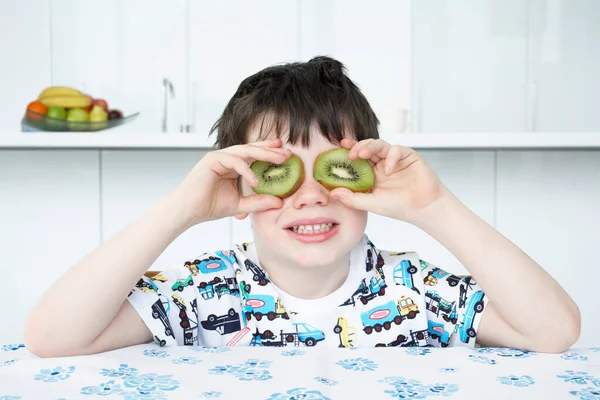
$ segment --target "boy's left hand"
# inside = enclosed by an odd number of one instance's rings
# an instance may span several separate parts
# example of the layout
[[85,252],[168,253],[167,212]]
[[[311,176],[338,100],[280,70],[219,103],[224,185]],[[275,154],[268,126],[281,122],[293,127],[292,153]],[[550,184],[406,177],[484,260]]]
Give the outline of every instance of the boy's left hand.
[[437,176],[417,152],[410,148],[390,144],[380,139],[369,139],[358,142],[353,139],[345,138],[341,141],[341,146],[350,150],[348,157],[352,159],[364,158],[370,161],[375,173],[375,181],[374,185],[369,193],[356,193],[344,188],[338,188],[331,191],[330,196],[340,201],[347,206],[412,223],[418,219],[421,213],[438,200],[444,192],[443,185]]

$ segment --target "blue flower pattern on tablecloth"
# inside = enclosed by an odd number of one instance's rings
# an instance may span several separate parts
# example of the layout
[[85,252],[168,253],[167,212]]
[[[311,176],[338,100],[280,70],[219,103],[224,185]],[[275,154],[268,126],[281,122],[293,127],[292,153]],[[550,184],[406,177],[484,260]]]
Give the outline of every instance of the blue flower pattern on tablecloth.
[[126,364],[120,364],[118,369],[113,369],[103,368],[100,373],[102,375],[108,377],[115,377],[124,379],[129,377],[133,377],[138,375],[138,369],[130,367]]
[[259,380],[265,380],[272,379],[272,376],[269,370],[272,362],[270,361],[260,361],[256,359],[250,359],[243,363],[236,365],[217,366],[209,370],[209,373],[214,374],[230,374],[240,380],[246,381]]
[[181,358],[174,359],[171,361],[175,364],[186,364],[193,365],[202,362],[202,360],[198,359],[195,357],[179,357]]
[[493,365],[496,364],[496,361],[487,357],[483,356],[479,356],[469,355],[468,358],[469,360],[480,363],[485,364]]
[[432,350],[428,348],[412,347],[411,347],[406,349],[406,354],[417,356],[423,356],[429,354],[431,351]]
[[595,387],[587,387],[580,390],[575,390],[568,392],[574,396],[578,396],[580,400],[596,400],[600,399],[600,389]]
[[120,383],[112,379],[106,382],[102,382],[94,386],[86,386],[81,389],[81,394],[86,395],[98,395],[102,396],[113,395],[117,395],[121,396],[125,399],[155,399],[153,400],[167,399],[170,393],[179,388],[180,384],[178,380],[173,378],[173,375],[168,374],[146,373],[140,373],[138,368],[129,367],[129,364],[120,364],[118,368],[103,368],[100,373],[101,376],[121,379]]
[[213,391],[208,391],[210,392],[205,392],[201,393],[199,397],[202,398],[218,398],[220,397],[222,393],[221,392]]
[[15,360],[6,360],[8,361],[0,362],[0,367],[8,366],[12,365],[17,361]]
[[291,350],[288,350],[280,352],[282,356],[287,356],[291,357],[295,356],[304,355],[306,351],[295,349]]
[[233,351],[230,347],[226,347],[206,346],[191,346],[187,348],[193,351],[209,353],[221,353]]
[[322,377],[318,376],[314,378],[316,381],[324,384],[329,386],[333,386],[338,384],[338,381],[337,381],[324,377]]
[[284,393],[275,393],[266,399],[269,400],[288,400],[293,399],[316,400],[332,400],[328,397],[324,396],[321,392],[317,390],[313,390],[302,388],[295,388],[289,390]]
[[352,359],[347,359],[341,360],[336,363],[344,368],[349,370],[360,371],[373,371],[377,369],[378,365],[372,361],[365,358],[356,358]]
[[525,375],[520,376],[512,375],[506,376],[499,376],[497,379],[501,384],[510,385],[518,387],[526,387],[534,384],[535,380],[531,376]]
[[164,358],[169,357],[169,353],[165,351],[156,350],[152,349],[153,350],[146,350],[144,351],[144,355],[149,357]]
[[38,380],[45,382],[57,382],[63,380],[68,379],[75,370],[75,366],[71,366],[64,368],[60,366],[52,369],[42,369],[39,374],[35,375],[33,379]]
[[124,392],[123,388],[122,388],[121,384],[115,382],[115,380],[110,380],[110,381],[102,383],[96,386],[86,386],[81,389],[81,394],[88,395],[98,395],[105,396],[114,395],[118,395]]
[[425,383],[421,381],[398,376],[399,377],[387,377],[378,381],[392,385],[393,389],[384,390],[384,393],[387,394],[393,398],[402,399],[424,399],[428,397],[443,396],[449,396],[459,391],[459,387],[457,384],[439,383]]
[[440,368],[439,371],[445,373],[455,373],[461,370],[457,368],[453,368],[449,367],[451,368]]
[[12,351],[23,350],[25,349],[25,345],[23,344],[5,344],[7,345],[3,345],[0,349],[0,351]]
[[511,358],[527,358],[532,356],[536,354],[536,353],[530,351],[518,349],[510,348],[475,348],[471,350],[478,354],[487,354],[496,355],[500,357]]
[[562,359],[567,360],[586,361],[588,360],[588,357],[582,355],[576,352],[566,352],[561,355],[561,357]]
[[562,379],[566,383],[572,383],[582,385],[590,383],[596,386],[600,387],[600,379],[597,378],[584,371],[565,370],[565,375],[557,375],[558,378]]
[[[335,390],[339,391],[358,374],[360,381],[371,381],[373,398],[414,399],[427,399],[435,397],[460,397],[461,391],[472,389],[461,382],[461,376],[479,368],[486,370],[489,377],[507,393],[530,395],[539,389],[547,390],[549,378],[564,384],[564,390],[552,389],[558,398],[570,398],[584,400],[600,400],[600,374],[596,373],[600,366],[594,357],[600,348],[570,350],[556,356],[515,349],[483,348],[465,350],[456,360],[448,359],[434,367],[430,380],[420,373],[418,368],[401,376],[377,376],[388,371],[383,360],[376,357],[340,357],[329,362],[336,366],[318,370],[318,374],[312,374],[313,368],[307,370],[303,384],[294,385],[292,380],[281,380],[284,373],[280,365],[290,358],[301,357],[302,361],[314,362],[310,350],[291,348],[266,351],[267,357],[241,359],[220,354],[238,350],[234,348],[196,347],[192,351],[205,353],[205,357],[196,357],[185,349],[177,352],[147,347],[139,351],[141,365],[123,363],[112,365],[100,364],[95,371],[98,380],[77,387],[74,395],[62,395],[67,398],[86,396],[113,397],[123,399],[149,399],[158,400],[181,396],[185,397],[189,389],[184,389],[177,372],[168,371],[170,364],[177,371],[185,371],[209,378],[196,394],[194,398],[228,398],[236,380],[251,382],[269,387],[268,381],[287,382],[289,386],[263,392],[260,398],[273,400],[288,399],[328,399]],[[61,365],[52,359],[44,359],[45,365],[33,371],[29,378],[41,387],[54,387],[77,384],[81,375],[88,373],[93,364],[85,363],[81,369],[73,358]],[[1,375],[26,364],[20,361],[19,353],[25,349],[17,344],[2,345],[2,350],[9,358],[0,359]],[[539,362],[547,366],[549,356],[566,367],[549,375],[541,369],[522,370],[512,367],[522,359],[536,359],[540,357]],[[403,348],[404,359],[398,363],[406,365],[412,355],[435,354],[417,362],[428,364],[439,354],[435,349],[414,348],[419,353],[409,354],[410,348]],[[22,385],[17,393],[9,386],[7,391],[0,376],[0,400],[20,399]],[[212,381],[209,374],[224,376],[231,381]],[[149,371],[139,367],[155,365]],[[446,381],[443,376],[451,377],[453,382]],[[469,363],[481,363],[485,366],[474,366]],[[485,388],[495,389],[487,383]],[[343,350],[335,355],[345,354]]]

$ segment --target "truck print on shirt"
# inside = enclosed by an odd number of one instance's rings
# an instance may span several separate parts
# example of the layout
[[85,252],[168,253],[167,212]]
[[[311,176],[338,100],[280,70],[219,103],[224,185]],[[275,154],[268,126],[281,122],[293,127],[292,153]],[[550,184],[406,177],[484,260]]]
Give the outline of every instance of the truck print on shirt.
[[258,261],[254,244],[250,242],[231,249],[205,253],[181,265],[166,269],[152,278],[143,276],[132,289],[127,299],[149,327],[156,343],[162,346],[185,345],[224,346],[306,347],[319,346],[351,348],[362,347],[427,347],[474,346],[479,322],[487,304],[487,297],[472,277],[452,275],[419,258],[417,253],[380,250],[365,235],[351,251],[349,274],[345,283],[333,293],[317,300],[305,300],[293,298],[272,283],[267,272]]

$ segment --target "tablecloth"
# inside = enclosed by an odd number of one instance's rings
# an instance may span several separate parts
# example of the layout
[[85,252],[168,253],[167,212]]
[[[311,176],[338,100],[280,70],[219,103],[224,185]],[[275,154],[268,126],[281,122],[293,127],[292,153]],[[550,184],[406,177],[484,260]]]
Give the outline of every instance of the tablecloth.
[[431,398],[474,399],[600,399],[600,348],[573,349],[561,354],[548,354],[501,348],[444,348],[398,347],[383,348],[327,349],[300,347],[267,348],[261,347],[160,347],[154,344],[145,344],[94,355],[58,358],[39,358],[32,354],[21,344],[0,345],[0,399],[84,399],[95,398],[136,399],[263,399],[273,400],[294,399],[427,399]]

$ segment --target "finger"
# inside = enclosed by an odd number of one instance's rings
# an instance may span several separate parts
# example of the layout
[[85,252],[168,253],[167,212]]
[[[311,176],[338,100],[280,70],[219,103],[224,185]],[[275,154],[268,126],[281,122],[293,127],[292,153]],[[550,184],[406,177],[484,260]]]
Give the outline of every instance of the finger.
[[237,156],[243,159],[248,164],[249,164],[256,160],[268,161],[276,164],[280,164],[287,160],[292,154],[291,150],[278,148],[267,148],[259,146],[245,145],[240,146],[235,146],[223,150],[223,152]]
[[399,146],[391,146],[387,154],[385,164],[385,173],[388,175],[395,169],[399,163],[408,158],[414,153],[414,150],[407,147]]
[[340,145],[344,148],[350,149],[355,145],[358,143],[355,139],[347,137],[341,140]]
[[255,142],[251,143],[248,143],[248,145],[263,147],[277,148],[281,147],[283,141],[279,138],[272,138],[274,139],[269,139]]
[[346,188],[337,188],[330,191],[330,197],[334,199],[339,201],[348,207],[353,208],[359,210],[364,210],[368,211],[373,207],[371,206],[372,200],[372,195],[367,193],[359,193],[353,192]]
[[348,158],[353,159],[358,159],[359,157],[358,155],[360,151],[374,141],[374,139],[365,139],[365,140],[355,143],[351,149],[348,155]]
[[240,176],[242,176],[251,187],[258,186],[259,182],[255,175],[246,162],[242,158],[232,155],[223,153],[215,160],[216,162],[211,166],[214,172],[220,176],[226,176],[229,172],[234,171]]
[[385,166],[384,171],[386,175],[390,175],[396,166],[402,156],[402,149],[398,146],[392,146],[389,150],[385,159]]
[[380,159],[387,158],[387,153],[391,145],[386,142],[382,140],[378,139],[368,143],[363,147],[359,150],[358,155],[360,158],[371,159],[376,156]]
[[238,209],[237,213],[240,214],[251,213],[255,212],[266,211],[270,209],[274,209],[281,208],[283,204],[283,200],[275,196],[266,194],[257,194],[239,198]]

